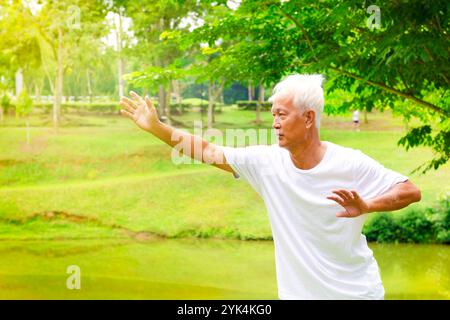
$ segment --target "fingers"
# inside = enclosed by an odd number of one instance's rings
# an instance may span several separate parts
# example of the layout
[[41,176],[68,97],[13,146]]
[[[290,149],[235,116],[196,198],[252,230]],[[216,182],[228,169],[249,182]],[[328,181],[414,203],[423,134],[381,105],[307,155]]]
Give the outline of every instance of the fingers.
[[354,200],[352,193],[348,191],[343,189],[338,189],[340,190],[333,190],[332,192],[338,195],[345,201],[349,201]]
[[130,103],[125,101],[126,100],[121,100],[119,104],[123,107],[123,109],[132,114],[134,114],[136,109],[135,110],[134,106],[130,105]]
[[133,114],[130,112],[126,110],[122,109],[121,111],[120,109],[120,113],[125,116],[133,120],[134,120]]
[[153,108],[153,105],[149,97],[147,95],[145,98],[145,102],[148,108],[151,109]]
[[137,107],[136,103],[132,100],[124,96],[121,97],[121,102],[122,102],[130,106],[131,108],[136,109]]
[[345,217],[343,218],[347,217],[346,218],[350,217],[350,214],[346,211],[343,211],[336,213],[336,217]]
[[333,196],[327,196],[327,200],[328,199],[332,200],[336,202],[342,206],[346,205],[345,204],[343,200],[339,197]]
[[355,191],[351,191],[352,194],[354,199],[357,200],[360,198],[358,193]]
[[134,91],[130,91],[130,95],[133,97],[136,102],[140,103],[144,103],[144,99],[135,92]]

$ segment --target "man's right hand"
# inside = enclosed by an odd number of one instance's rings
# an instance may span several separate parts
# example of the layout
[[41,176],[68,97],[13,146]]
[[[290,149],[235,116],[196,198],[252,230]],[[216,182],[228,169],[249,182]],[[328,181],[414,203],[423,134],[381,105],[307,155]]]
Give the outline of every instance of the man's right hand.
[[158,118],[157,112],[148,96],[145,97],[145,100],[136,93],[132,91],[130,93],[133,99],[130,99],[126,97],[121,97],[120,105],[124,108],[120,110],[121,114],[133,120],[138,126],[144,130],[151,132],[152,129],[160,122]]
[[[124,108],[120,110],[121,114],[131,119],[141,128],[147,131],[173,148],[182,145],[182,150],[183,154],[199,161],[213,165],[223,170],[233,173],[234,171],[226,161],[222,148],[205,140],[200,136],[195,136],[189,133],[172,127],[161,122],[158,118],[157,112],[149,98],[143,99],[133,91],[130,91],[133,100],[126,97],[121,97],[120,105]],[[188,144],[191,147],[183,147]]]

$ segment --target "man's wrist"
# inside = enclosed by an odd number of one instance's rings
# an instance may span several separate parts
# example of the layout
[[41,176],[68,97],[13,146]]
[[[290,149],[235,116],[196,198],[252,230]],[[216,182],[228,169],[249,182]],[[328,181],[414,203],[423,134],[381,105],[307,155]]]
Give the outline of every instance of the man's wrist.
[[163,122],[158,119],[158,120],[151,124],[150,128],[146,130],[148,132],[154,135],[158,132],[157,131],[161,129],[162,128]]
[[371,200],[367,200],[365,201],[367,206],[366,212],[364,213],[371,213],[376,211],[375,208],[375,204],[372,198]]

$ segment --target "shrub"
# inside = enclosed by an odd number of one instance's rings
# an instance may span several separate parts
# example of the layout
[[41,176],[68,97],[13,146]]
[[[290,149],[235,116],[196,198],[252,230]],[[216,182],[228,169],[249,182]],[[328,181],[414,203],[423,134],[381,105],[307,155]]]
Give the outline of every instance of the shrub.
[[412,243],[428,243],[433,241],[433,223],[427,219],[425,212],[420,212],[413,210],[405,213],[400,216],[397,222],[398,228],[398,234],[396,238],[397,242]]
[[[195,104],[190,103],[186,103],[182,102],[184,103],[174,103],[170,104],[171,114],[176,115],[180,115],[193,110],[196,108],[200,108],[206,113],[208,108],[208,104],[195,105]],[[222,111],[223,104],[215,103],[217,104],[213,104],[214,112],[216,114],[221,113]],[[157,105],[154,106],[157,107]]]
[[434,236],[437,242],[446,244],[450,244],[450,203],[449,198],[445,198],[440,200],[438,205],[430,209],[430,219],[433,224],[434,230]]
[[[257,101],[237,101],[236,103],[239,110],[251,110],[256,111],[257,103]],[[261,106],[261,111],[270,111],[272,106],[272,103],[268,102],[263,102]]]
[[396,242],[398,230],[397,225],[394,220],[391,213],[379,213],[367,224],[364,227],[363,233],[364,233],[368,241],[375,241],[380,243],[391,242]]
[[4,95],[3,95],[0,101],[0,105],[3,109],[4,113],[7,114],[11,113],[11,111],[14,111],[14,107],[11,103],[11,101],[10,97],[6,94]]
[[20,116],[27,116],[31,111],[33,106],[33,102],[26,91],[27,90],[22,90],[22,91],[19,96],[16,105],[16,114]]
[[[192,104],[188,103],[172,103],[171,102],[170,107],[171,114],[179,115],[184,114],[189,111],[192,110],[193,106]],[[156,105],[155,106],[156,108]]]
[[[81,112],[104,113],[117,113],[120,109],[120,105],[115,102],[109,102],[101,103],[103,102],[92,103],[68,102],[66,102],[61,104],[61,108],[63,112],[74,112],[76,113]],[[34,107],[41,110],[45,113],[51,113],[53,106],[53,102],[45,102],[41,103],[34,103]]]
[[385,242],[427,243],[441,243],[446,244],[450,243],[450,200],[448,196],[439,201],[437,205],[431,208],[427,208],[422,210],[410,210],[398,216],[394,213],[378,213],[364,226],[363,231],[368,241]]

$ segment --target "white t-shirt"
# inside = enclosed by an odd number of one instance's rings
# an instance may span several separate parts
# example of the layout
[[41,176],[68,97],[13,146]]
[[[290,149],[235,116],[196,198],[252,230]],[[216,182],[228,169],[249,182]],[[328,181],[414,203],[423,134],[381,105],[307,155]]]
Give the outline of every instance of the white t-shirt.
[[237,174],[236,178],[242,177],[255,189],[265,202],[272,230],[274,240],[278,294],[280,299],[384,299],[384,292],[377,263],[361,231],[367,214],[352,218],[336,218],[336,212],[344,210],[339,204],[325,197],[333,194],[330,190],[337,189],[356,190],[363,199],[369,199],[384,193],[397,183],[408,180],[407,177],[386,168],[360,151],[340,146],[324,140],[327,146],[325,154],[320,163],[311,169],[303,170],[296,167],[291,160],[289,151],[276,145],[268,146],[259,145],[242,148],[222,147],[227,161]]

